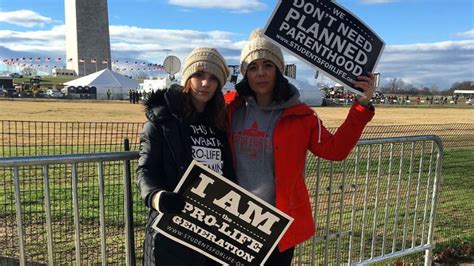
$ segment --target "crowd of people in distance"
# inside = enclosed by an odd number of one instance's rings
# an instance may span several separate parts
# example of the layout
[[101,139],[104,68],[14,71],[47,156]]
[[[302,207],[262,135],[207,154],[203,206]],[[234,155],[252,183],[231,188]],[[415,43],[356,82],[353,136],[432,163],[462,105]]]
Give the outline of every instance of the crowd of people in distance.
[[144,95],[136,90],[129,89],[129,100],[130,104],[136,104],[140,103],[140,100],[147,95]]
[[[420,104],[430,104],[428,105],[437,104],[441,105],[450,104],[457,104],[461,102],[461,101],[466,102],[471,100],[469,96],[461,96],[457,95],[447,96],[420,96],[398,95],[385,95],[377,90],[372,97],[372,104],[379,104],[392,105],[399,104],[397,105]],[[324,93],[323,105],[342,104],[347,105],[352,104],[356,94],[340,89],[340,90],[327,89],[329,90],[324,90],[325,94]]]

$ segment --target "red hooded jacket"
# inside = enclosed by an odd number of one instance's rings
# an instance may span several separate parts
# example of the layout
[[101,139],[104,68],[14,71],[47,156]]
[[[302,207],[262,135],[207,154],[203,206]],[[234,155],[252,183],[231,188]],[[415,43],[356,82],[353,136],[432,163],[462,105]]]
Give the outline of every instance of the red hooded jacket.
[[[315,234],[315,225],[307,189],[305,183],[305,165],[307,149],[315,155],[328,160],[344,160],[348,155],[359,139],[366,124],[375,116],[373,107],[368,109],[358,103],[354,102],[345,121],[333,135],[324,127],[314,111],[305,104],[301,103],[283,110],[274,128],[273,137],[276,207],[295,219],[279,243],[279,250],[283,251],[296,245],[308,239]],[[225,98],[228,108],[229,125],[232,126],[232,114],[244,101],[236,92],[226,93]],[[234,152],[232,134],[230,133],[229,138],[232,152]],[[228,130],[232,133],[232,127]]]

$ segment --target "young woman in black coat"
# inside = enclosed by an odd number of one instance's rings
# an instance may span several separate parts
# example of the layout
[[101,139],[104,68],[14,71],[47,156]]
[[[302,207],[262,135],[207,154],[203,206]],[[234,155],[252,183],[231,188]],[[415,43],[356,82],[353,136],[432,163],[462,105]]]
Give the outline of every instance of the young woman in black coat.
[[[224,85],[229,73],[226,62],[216,49],[210,48],[196,48],[189,55],[184,66],[182,74],[182,86],[176,85],[169,89],[154,93],[145,101],[145,112],[148,120],[145,124],[140,137],[140,156],[137,170],[139,190],[144,201],[149,210],[149,215],[145,235],[143,265],[217,265],[213,261],[183,245],[168,239],[154,230],[151,225],[159,213],[180,213],[184,207],[184,201],[181,195],[172,192],[192,160],[196,160],[228,178],[233,179],[232,161],[227,138],[226,127],[227,123],[224,98],[221,89]],[[201,151],[210,150],[215,151],[204,156]]]

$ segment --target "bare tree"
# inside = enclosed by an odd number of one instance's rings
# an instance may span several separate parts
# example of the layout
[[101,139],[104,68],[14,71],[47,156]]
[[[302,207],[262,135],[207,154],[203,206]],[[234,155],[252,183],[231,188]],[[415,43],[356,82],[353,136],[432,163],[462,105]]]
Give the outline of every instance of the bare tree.
[[22,69],[21,72],[24,76],[32,76],[37,74],[37,70],[33,68],[29,67],[26,67]]
[[382,87],[382,91],[385,93],[394,93],[394,94],[398,93],[403,89],[406,87],[405,83],[402,79],[394,78],[393,78],[389,80],[388,84]]

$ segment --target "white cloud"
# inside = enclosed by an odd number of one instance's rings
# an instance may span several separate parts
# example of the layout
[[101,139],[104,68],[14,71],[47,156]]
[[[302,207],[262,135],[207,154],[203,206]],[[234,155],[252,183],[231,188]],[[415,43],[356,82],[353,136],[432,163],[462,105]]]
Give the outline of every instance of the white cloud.
[[[382,80],[387,80],[391,78],[398,78],[418,86],[436,86],[442,89],[449,88],[455,81],[474,80],[474,40],[461,40],[430,43],[420,43],[401,45],[387,45],[376,70],[381,73]],[[144,28],[122,25],[112,25],[110,29],[112,55],[114,60],[126,58],[131,59],[144,60],[156,63],[161,63],[166,54],[173,54],[183,60],[192,49],[199,46],[217,47],[224,56],[229,64],[238,64],[241,50],[246,43],[247,36],[231,32],[219,31],[175,30],[166,29]],[[49,30],[33,31],[24,31],[0,30],[0,45],[14,52],[5,54],[0,53],[0,58],[12,58],[25,57],[25,54],[31,54],[38,57],[65,57],[65,25],[53,27]],[[285,54],[286,63],[296,63],[298,70],[297,78],[314,84],[314,69],[289,54]],[[326,78],[326,83],[331,84],[330,80]],[[167,52],[163,49],[170,49],[173,51]]]
[[443,89],[449,88],[456,81],[474,80],[474,40],[464,40],[462,41],[451,41],[432,43],[425,43],[401,45],[388,45],[383,54],[377,70],[381,73],[382,79],[401,78],[406,82],[418,86],[436,86]]
[[229,10],[240,13],[247,13],[263,9],[267,6],[259,0],[233,0],[229,1],[215,0],[168,0],[169,4],[175,5],[187,8],[197,8],[206,9],[217,8]]
[[162,57],[164,53],[163,49],[172,49],[171,53],[183,58],[189,51],[195,47],[204,46],[225,49],[229,49],[240,50],[240,47],[235,44],[231,39],[234,33],[221,31],[210,31],[206,32],[191,30],[176,30],[160,29],[142,28],[130,26],[110,26],[110,35],[113,51],[122,52],[131,51],[137,54],[138,58],[155,60]]
[[465,38],[474,38],[474,29],[473,29],[463,32],[456,33],[455,36]]
[[[184,51],[186,52],[197,46],[210,46],[220,48],[240,50],[241,45],[237,45],[230,39],[235,33],[220,31],[213,31],[175,30],[144,28],[120,25],[122,26],[110,26],[110,35],[112,50],[121,51],[123,52],[128,51],[138,53],[152,53],[159,54],[163,52],[163,49],[171,49],[177,52]],[[0,42],[2,46],[15,51],[24,52],[33,52],[43,49],[41,48],[65,52],[65,25],[56,26],[49,30],[33,31],[24,31],[0,30]]]
[[[440,89],[449,89],[453,83],[460,81],[474,80],[474,40],[464,40],[462,41],[451,41],[432,43],[421,43],[402,45],[387,45],[385,49],[378,65],[376,71],[381,73],[382,85],[386,82],[393,78],[402,79],[405,83],[414,85],[418,87],[436,87]],[[286,63],[296,63],[298,71],[297,78],[305,81],[311,84],[315,84],[314,76],[315,69],[293,56],[285,54]],[[336,82],[320,75],[319,81],[331,86]]]
[[393,45],[387,46],[385,50],[391,52],[417,52],[432,51],[430,52],[439,51],[464,50],[469,51],[474,49],[474,40],[463,40],[461,41],[448,41],[433,43],[422,43],[402,45]]
[[20,52],[37,53],[44,54],[45,52],[58,53],[62,54],[65,50],[65,25],[55,26],[51,30],[29,31],[24,31],[0,30],[0,44],[5,47],[11,50]]
[[0,12],[0,22],[4,22],[7,23],[21,26],[26,27],[32,27],[39,26],[43,27],[44,25],[53,21],[51,18],[43,16],[33,11],[29,10],[15,10],[17,11]]

